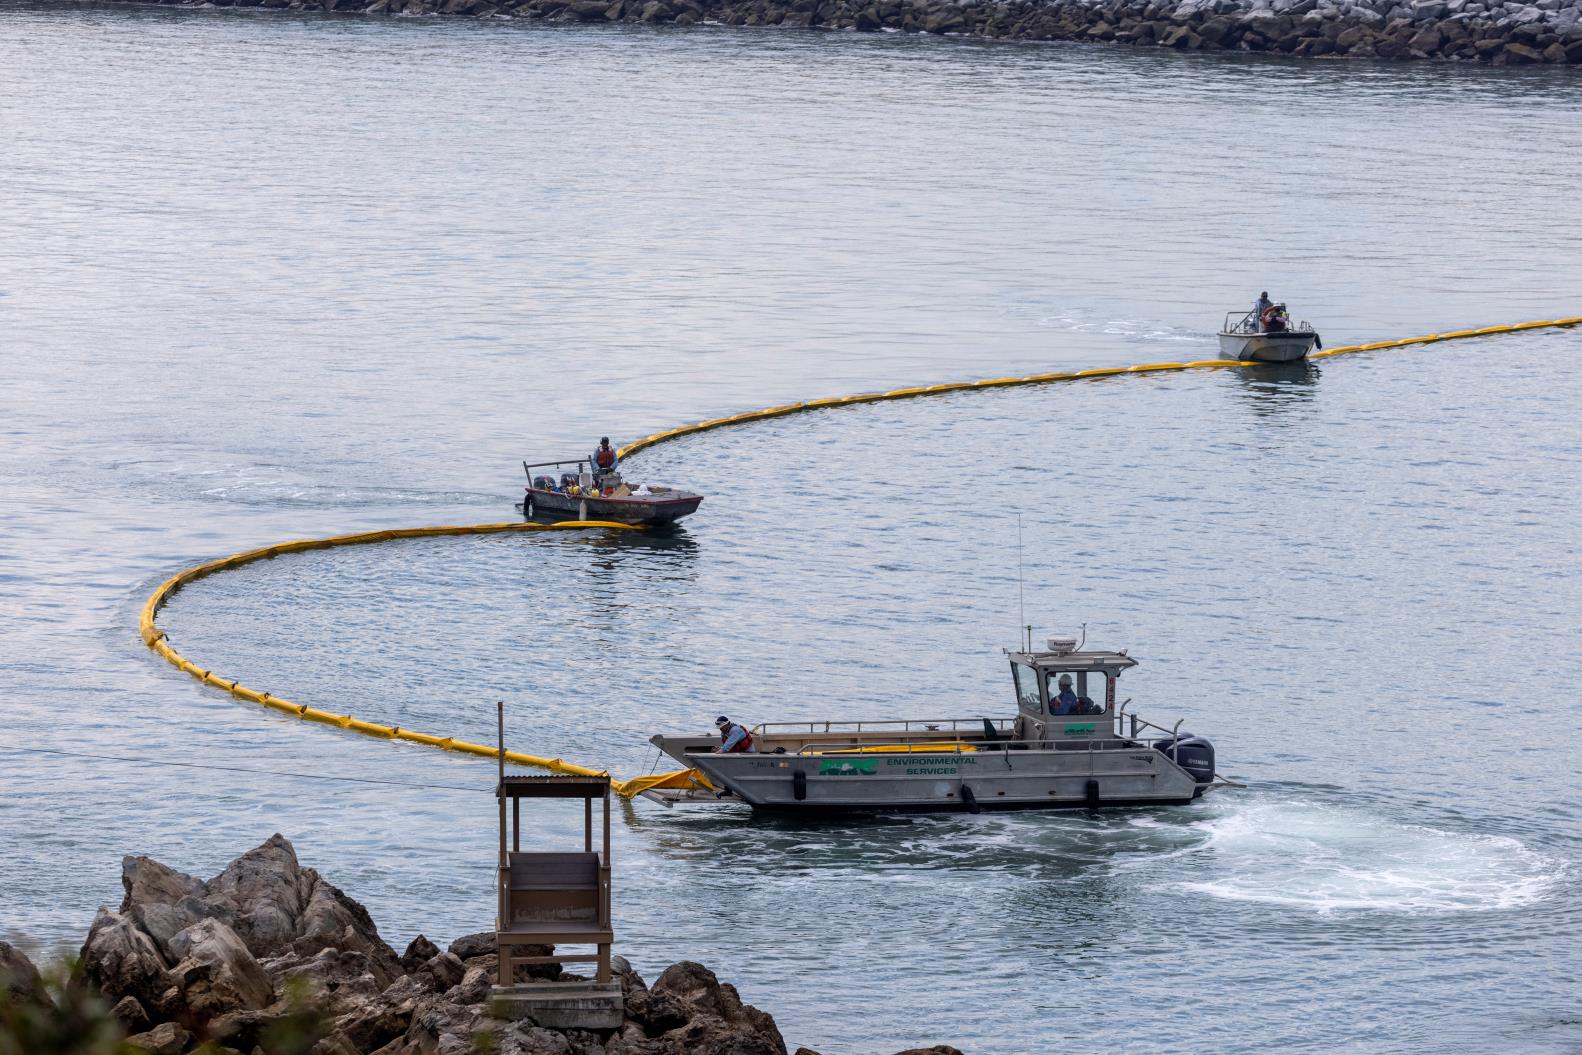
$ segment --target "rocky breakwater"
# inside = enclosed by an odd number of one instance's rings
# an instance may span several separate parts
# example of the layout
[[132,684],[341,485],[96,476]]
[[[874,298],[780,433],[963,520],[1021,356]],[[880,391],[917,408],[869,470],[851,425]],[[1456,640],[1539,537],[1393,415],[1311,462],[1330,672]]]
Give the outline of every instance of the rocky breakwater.
[[[487,1006],[497,964],[491,932],[461,937],[443,951],[420,934],[400,955],[385,942],[363,907],[298,860],[291,844],[278,835],[235,860],[216,877],[205,882],[142,856],[123,861],[124,897],[118,910],[99,909],[70,980],[52,988],[22,953],[0,942],[0,1051],[24,1051],[34,1055],[128,1050],[168,1055],[199,1051],[206,1055],[457,1055],[486,1051],[514,1055],[786,1055],[786,1046],[772,1016],[742,1002],[736,990],[698,963],[683,961],[666,968],[650,987],[622,958],[614,958],[626,1001],[622,1027],[597,1031],[549,1029],[526,1019],[507,1022],[492,1017]],[[518,982],[572,978],[552,964],[519,968]],[[954,1048],[940,1047],[903,1055],[961,1055]]]
[[[1298,56],[1476,61],[1497,65],[1582,63],[1582,4],[1565,0],[1539,0],[1535,3],[1488,0],[1149,0],[1055,0],[1015,24],[1008,35],[1041,39],[1070,39],[1162,46],[1180,50],[1268,52]],[[923,29],[936,32],[949,14],[932,8]]]
[[[444,15],[591,22],[617,21],[687,25],[705,21],[736,25],[911,32],[1029,40],[1068,40],[1186,50],[1267,52],[1301,57],[1427,59],[1513,65],[1582,63],[1582,0],[1094,0],[368,0],[204,0],[200,5],[308,9],[368,15]],[[152,0],[169,4],[191,4],[194,0]]]

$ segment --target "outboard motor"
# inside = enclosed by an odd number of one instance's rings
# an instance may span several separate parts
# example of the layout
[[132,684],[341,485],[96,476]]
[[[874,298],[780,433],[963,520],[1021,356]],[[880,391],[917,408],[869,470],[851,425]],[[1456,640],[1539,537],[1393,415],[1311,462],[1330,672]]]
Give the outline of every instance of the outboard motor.
[[1156,749],[1170,757],[1200,784],[1212,783],[1215,773],[1215,754],[1213,746],[1208,739],[1187,734],[1183,734],[1176,738],[1168,738],[1155,744]]

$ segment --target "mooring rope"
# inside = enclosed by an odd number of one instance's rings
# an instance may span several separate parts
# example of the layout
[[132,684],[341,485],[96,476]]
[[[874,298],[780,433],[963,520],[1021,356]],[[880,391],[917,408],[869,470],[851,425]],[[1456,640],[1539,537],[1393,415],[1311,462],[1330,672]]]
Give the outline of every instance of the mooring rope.
[[[147,600],[140,614],[140,634],[145,643],[168,662],[202,682],[282,713],[378,738],[398,740],[496,759],[502,754],[498,748],[367,721],[298,704],[217,675],[177,653],[155,621],[160,610],[184,585],[219,572],[294,552],[426,537],[595,529],[632,530],[630,525],[601,521],[572,521],[553,524],[511,523],[395,529],[276,544],[247,551],[188,568],[162,583]],[[942,384],[794,403],[695,423],[646,436],[620,449],[621,459],[676,439],[726,427],[830,408],[992,388],[1049,384],[1115,376],[1263,365],[1235,360],[1210,359],[1183,363],[1167,362]],[[1582,316],[1493,326],[1334,348],[1312,354],[1313,359],[1462,339],[1582,324]],[[612,787],[626,798],[653,787],[707,786],[691,770],[612,781]],[[503,753],[507,762],[569,774],[601,777],[607,772],[569,762],[507,750]]]

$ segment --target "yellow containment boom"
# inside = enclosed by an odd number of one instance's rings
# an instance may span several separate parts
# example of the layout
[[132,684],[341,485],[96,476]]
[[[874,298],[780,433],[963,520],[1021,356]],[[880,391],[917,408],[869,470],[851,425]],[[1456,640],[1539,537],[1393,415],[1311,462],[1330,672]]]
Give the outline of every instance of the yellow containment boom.
[[[201,682],[281,713],[373,737],[409,742],[496,759],[502,753],[493,747],[367,721],[297,704],[217,675],[177,653],[155,621],[159,611],[186,583],[260,560],[303,551],[426,537],[599,529],[636,530],[630,525],[605,521],[570,521],[552,524],[524,522],[404,528],[281,543],[250,550],[188,568],[162,583],[146,601],[140,616],[140,634],[145,644],[168,662]],[[1180,363],[1158,363],[939,384],[868,394],[810,400],[717,418],[652,434],[619,449],[621,460],[662,443],[719,428],[830,408],[991,388],[1036,385],[1130,375],[1201,369],[1258,367],[1264,364],[1215,359]],[[1336,348],[1312,354],[1314,359],[1455,340],[1582,324],[1582,316],[1493,326]],[[628,798],[649,789],[715,789],[697,770],[685,770],[611,782],[616,792]],[[569,762],[506,750],[505,761],[572,775],[606,775],[603,771]],[[825,752],[840,753],[964,750],[972,748],[954,742],[934,745],[884,745]]]
[[713,793],[718,790],[702,773],[695,769],[689,769],[635,778],[620,782],[616,790],[624,797],[630,798],[645,791],[654,790],[701,790]]

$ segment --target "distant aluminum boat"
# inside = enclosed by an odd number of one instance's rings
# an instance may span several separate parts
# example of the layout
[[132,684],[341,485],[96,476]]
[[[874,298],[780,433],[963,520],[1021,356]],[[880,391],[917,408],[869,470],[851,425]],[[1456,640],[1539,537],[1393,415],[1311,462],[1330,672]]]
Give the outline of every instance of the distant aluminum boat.
[[1262,327],[1252,311],[1243,314],[1227,313],[1224,329],[1218,334],[1221,359],[1249,362],[1283,363],[1304,359],[1317,347],[1322,348],[1320,336],[1306,320],[1296,327],[1275,329]]
[[[633,490],[617,473],[605,474],[603,488],[595,488],[593,475],[587,471],[587,459],[522,465],[529,478],[523,500],[515,506],[525,517],[555,520],[603,520],[643,526],[659,526],[672,523],[696,511],[705,496],[692,492],[660,485],[642,485]],[[557,467],[576,464],[579,472],[561,474],[558,478],[547,474],[533,475],[532,469]]]
[[[666,754],[703,775],[716,792],[689,790],[642,792],[665,805],[719,801],[744,802],[759,810],[817,813],[1081,808],[1187,804],[1226,781],[1217,778],[1213,746],[1206,739],[1145,721],[1116,698],[1117,678],[1137,663],[1124,652],[1078,651],[1074,638],[1050,638],[1048,649],[1008,652],[1018,712],[1013,719],[974,717],[869,722],[816,721],[767,723],[752,728],[753,753],[715,753],[719,741],[709,736],[655,735],[650,741]],[[1069,709],[1051,705],[1064,681],[1078,697]]]

